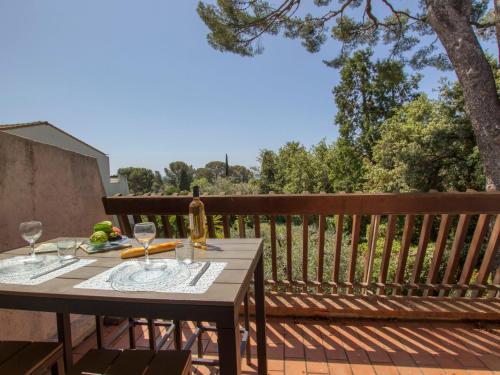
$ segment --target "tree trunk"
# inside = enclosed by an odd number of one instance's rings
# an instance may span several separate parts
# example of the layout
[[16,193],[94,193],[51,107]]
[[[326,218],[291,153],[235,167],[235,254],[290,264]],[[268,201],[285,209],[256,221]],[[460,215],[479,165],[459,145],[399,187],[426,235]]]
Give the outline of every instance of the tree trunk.
[[[470,24],[471,0],[427,0],[428,20],[431,26],[438,36],[445,49],[453,65],[464,93],[465,109],[471,121],[485,171],[487,190],[500,190],[500,100],[497,93],[495,82],[491,67],[486,58],[484,53]],[[497,6],[499,0],[495,0]]]

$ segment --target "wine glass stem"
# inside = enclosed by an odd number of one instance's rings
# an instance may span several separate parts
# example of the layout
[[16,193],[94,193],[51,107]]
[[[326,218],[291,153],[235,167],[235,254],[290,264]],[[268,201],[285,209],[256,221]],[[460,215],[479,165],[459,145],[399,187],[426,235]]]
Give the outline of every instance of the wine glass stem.
[[145,248],[145,262],[148,263],[149,263],[149,249],[148,251],[149,245],[146,245]]
[[35,243],[32,239],[30,242],[30,246],[31,252],[30,254],[32,259],[36,258],[35,257],[34,245]]

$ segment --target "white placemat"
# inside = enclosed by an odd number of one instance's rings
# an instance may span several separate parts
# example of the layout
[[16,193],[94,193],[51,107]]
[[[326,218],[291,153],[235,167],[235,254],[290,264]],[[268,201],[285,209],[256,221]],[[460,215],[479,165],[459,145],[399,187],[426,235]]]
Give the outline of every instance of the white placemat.
[[[64,274],[90,264],[96,261],[96,259],[79,259],[79,261],[77,262],[34,279],[31,279],[32,276],[54,268],[61,264],[52,262],[45,266],[40,267],[31,273],[15,274],[4,274],[0,273],[0,283],[8,284],[29,285],[37,285],[58,277]],[[12,265],[18,263],[20,258],[27,258],[23,256],[24,257],[14,257],[3,260],[0,261],[0,267]],[[46,256],[53,258],[54,262],[59,257],[57,256]]]
[[[226,262],[212,262],[207,270],[194,286],[190,286],[189,284],[196,276],[198,272],[206,262],[197,262],[189,265],[190,277],[183,283],[159,290],[151,290],[155,292],[170,293],[202,294],[206,292],[223,270],[227,264]],[[81,283],[74,286],[74,288],[87,289],[109,290],[113,290],[109,278],[112,272],[118,268],[135,261],[130,261],[122,263]],[[177,261],[173,259],[165,259],[166,264],[167,263],[175,264]]]

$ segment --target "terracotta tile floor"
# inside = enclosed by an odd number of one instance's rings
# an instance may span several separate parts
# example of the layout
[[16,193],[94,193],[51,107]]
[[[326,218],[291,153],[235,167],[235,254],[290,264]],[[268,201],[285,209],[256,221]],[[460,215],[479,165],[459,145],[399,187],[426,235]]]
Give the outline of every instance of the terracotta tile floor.
[[[500,324],[486,324],[481,326],[473,323],[429,322],[406,322],[359,320],[337,320],[283,319],[273,318],[268,320],[267,342],[269,374],[277,375],[314,374],[329,374],[333,375],[348,374],[376,375],[409,374],[500,374]],[[204,334],[203,345],[206,358],[217,357],[216,333]],[[75,349],[75,361],[89,349],[95,345],[95,335],[88,338]],[[242,360],[243,374],[256,374],[255,363],[255,337],[252,337],[252,366],[248,366],[245,359]],[[147,330],[137,326],[137,348],[146,348],[148,336]],[[111,347],[128,348],[128,337],[126,332],[112,343]],[[203,366],[194,366],[193,374],[217,374],[217,369]],[[184,340],[189,334],[193,327],[185,322],[183,329]],[[105,335],[109,336],[114,327],[106,327]],[[170,339],[165,346],[166,350],[173,347],[172,343]],[[196,353],[196,343],[192,349]],[[165,331],[157,330],[158,335]]]

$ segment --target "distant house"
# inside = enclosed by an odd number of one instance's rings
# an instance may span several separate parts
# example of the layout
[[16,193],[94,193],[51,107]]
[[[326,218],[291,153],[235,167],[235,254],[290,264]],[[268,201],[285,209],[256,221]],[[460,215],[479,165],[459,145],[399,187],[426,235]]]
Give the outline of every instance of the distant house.
[[10,124],[0,125],[0,131],[18,136],[42,143],[51,145],[74,152],[88,156],[94,157],[97,161],[104,188],[107,195],[113,195],[119,193],[124,194],[128,194],[128,184],[125,176],[111,177],[110,172],[109,158],[107,154],[86,143],[46,121],[37,121],[28,123]]

